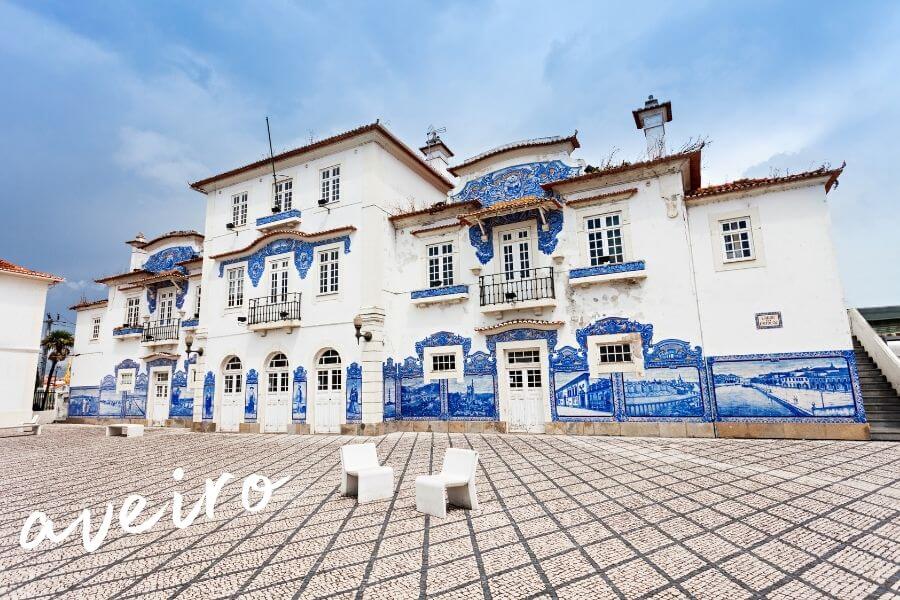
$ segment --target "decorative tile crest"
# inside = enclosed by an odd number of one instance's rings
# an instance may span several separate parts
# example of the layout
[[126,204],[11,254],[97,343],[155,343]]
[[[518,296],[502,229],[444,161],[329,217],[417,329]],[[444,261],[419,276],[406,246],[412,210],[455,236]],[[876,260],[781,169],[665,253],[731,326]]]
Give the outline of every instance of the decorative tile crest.
[[152,273],[159,273],[164,271],[177,270],[183,272],[187,271],[178,263],[198,257],[196,250],[190,246],[174,246],[162,250],[151,255],[143,265],[143,269]]
[[580,167],[571,167],[559,160],[528,163],[508,167],[492,172],[467,182],[461,191],[451,198],[457,201],[479,200],[483,206],[487,207],[497,202],[529,196],[543,197],[545,193],[540,184],[576,176],[580,173]]
[[398,371],[399,377],[421,377],[423,374],[422,362],[413,357],[408,357],[399,366]]
[[673,367],[690,365],[703,367],[704,361],[701,346],[695,346],[692,350],[688,342],[674,339],[666,339],[653,344],[648,347],[644,355],[644,363],[646,367]]
[[509,330],[496,334],[486,336],[486,342],[489,354],[496,355],[496,343],[501,342],[535,340],[547,340],[548,352],[553,352],[557,343],[558,333],[556,330],[541,330],[530,328],[518,328]]
[[247,373],[246,378],[246,384],[258,384],[258,372],[254,369],[251,368]]
[[424,348],[429,347],[449,346],[460,345],[462,346],[464,357],[468,355],[471,349],[471,338],[466,338],[448,331],[441,331],[433,334],[416,343],[415,348],[420,361],[424,360]]
[[114,375],[105,375],[102,379],[100,385],[100,391],[116,390],[116,379]]
[[592,335],[603,335],[623,333],[639,333],[641,337],[644,350],[649,346],[653,333],[653,326],[649,324],[644,324],[618,317],[609,317],[598,320],[587,326],[576,331],[576,338],[580,347],[586,351],[587,347],[587,338]]
[[494,357],[483,351],[476,351],[465,358],[464,375],[496,375],[496,361]]
[[638,271],[642,271],[646,269],[645,261],[641,260],[621,263],[582,268],[571,269],[569,272],[570,279],[609,274]]
[[299,366],[294,369],[293,375],[293,381],[296,383],[307,382],[307,371],[303,366]]
[[125,359],[115,366],[114,371],[117,378],[120,369],[134,369],[139,372],[141,366],[135,361],[131,359]]
[[393,358],[389,357],[383,364],[383,375],[384,379],[396,379],[398,376],[398,370],[399,366],[394,362]]
[[301,279],[305,279],[313,260],[313,251],[315,247],[339,242],[343,242],[345,254],[350,254],[350,235],[336,237],[312,242],[290,238],[277,239],[265,245],[251,255],[224,260],[219,263],[219,278],[223,277],[226,265],[247,262],[247,272],[250,277],[252,285],[257,287],[265,269],[265,261],[268,257],[293,252],[294,256],[294,264]]
[[187,374],[183,371],[179,370],[173,375],[172,384],[173,387],[187,387]]
[[564,346],[551,353],[549,359],[551,371],[567,372],[588,371],[588,362],[585,350],[575,348],[570,346]]

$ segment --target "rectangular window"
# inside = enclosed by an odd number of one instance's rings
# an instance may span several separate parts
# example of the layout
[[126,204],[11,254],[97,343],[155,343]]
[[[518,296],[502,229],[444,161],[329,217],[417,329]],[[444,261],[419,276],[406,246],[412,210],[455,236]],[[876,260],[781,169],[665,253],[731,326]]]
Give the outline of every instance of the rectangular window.
[[453,258],[454,248],[452,242],[446,242],[427,246],[428,268],[429,287],[433,288],[445,286],[450,286],[454,284],[454,269]]
[[126,305],[126,316],[124,324],[130,327],[137,327],[140,321],[140,297],[127,298]]
[[276,212],[280,212],[290,210],[292,209],[292,179],[285,179],[274,184],[274,190],[273,207]]
[[527,385],[528,388],[538,388],[542,387],[541,370],[539,369],[526,369]]
[[452,372],[456,370],[456,354],[436,354],[432,356],[432,372]]
[[729,262],[745,260],[752,260],[754,256],[749,217],[744,217],[720,222],[724,257],[724,262]]
[[238,194],[232,196],[232,222],[235,227],[240,227],[245,226],[247,221],[248,201],[248,195],[246,192]]
[[229,308],[242,306],[244,302],[244,267],[239,267],[228,270],[228,288],[227,305]]
[[540,351],[538,350],[507,351],[507,364],[518,364],[535,363],[540,361]]
[[116,392],[130,392],[134,390],[135,376],[135,371],[132,369],[121,369],[118,373]]
[[624,257],[621,212],[587,218],[586,225],[589,257],[591,266],[620,263],[624,262]]
[[91,340],[98,340],[100,336],[101,322],[101,317],[94,317],[92,321],[92,327]]
[[340,198],[340,165],[321,170],[321,202],[337,202]]
[[202,286],[198,285],[196,290],[195,301],[195,305],[194,318],[199,318],[200,313],[201,293],[201,287]]
[[603,344],[597,346],[597,355],[600,364],[621,363],[630,363],[632,360],[630,344],[625,343],[623,344]]
[[339,291],[339,249],[331,249],[319,252],[318,256],[319,260],[319,294],[335,293]]

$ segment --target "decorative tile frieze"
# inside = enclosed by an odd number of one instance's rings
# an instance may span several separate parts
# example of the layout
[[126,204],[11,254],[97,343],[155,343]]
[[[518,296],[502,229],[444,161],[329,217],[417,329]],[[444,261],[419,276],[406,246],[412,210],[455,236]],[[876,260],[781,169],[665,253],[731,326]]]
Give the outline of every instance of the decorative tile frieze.
[[415,299],[430,298],[454,294],[468,294],[468,285],[456,285],[452,286],[446,286],[413,291],[411,291],[411,299]]
[[256,225],[259,226],[267,225],[290,219],[299,219],[301,216],[301,211],[297,209],[293,209],[269,215],[256,219]]
[[644,271],[646,267],[645,261],[641,260],[612,264],[601,265],[590,267],[570,269],[569,273],[569,278],[574,279],[605,275]]
[[247,262],[247,273],[250,277],[253,286],[257,287],[265,269],[265,260],[269,257],[289,253],[294,253],[294,264],[301,279],[305,279],[314,259],[313,253],[315,247],[337,243],[343,243],[344,253],[349,255],[351,243],[349,234],[327,239],[312,241],[300,240],[293,238],[283,238],[272,241],[248,256],[244,256],[222,260],[219,264],[219,278],[223,277],[225,267],[229,265],[243,262]]

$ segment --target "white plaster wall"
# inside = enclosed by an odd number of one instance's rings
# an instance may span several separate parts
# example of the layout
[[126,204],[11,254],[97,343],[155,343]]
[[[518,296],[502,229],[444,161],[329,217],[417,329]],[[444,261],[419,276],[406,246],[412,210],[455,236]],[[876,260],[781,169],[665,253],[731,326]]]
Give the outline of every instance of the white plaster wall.
[[[819,185],[690,207],[688,213],[698,288],[705,355],[718,355],[852,349],[850,331],[830,233],[830,220],[823,187]],[[753,206],[758,210],[766,260],[764,267],[721,271],[715,271],[709,216],[743,210]],[[784,328],[756,330],[755,313],[781,311]]]
[[39,357],[43,315],[48,287],[48,281],[0,273],[0,426],[17,425],[30,419],[37,365]]

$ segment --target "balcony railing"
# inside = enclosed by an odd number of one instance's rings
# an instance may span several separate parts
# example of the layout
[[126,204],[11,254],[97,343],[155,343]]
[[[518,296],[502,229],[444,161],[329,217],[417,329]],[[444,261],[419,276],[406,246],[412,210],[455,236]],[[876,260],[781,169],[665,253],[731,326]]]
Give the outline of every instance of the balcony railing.
[[480,276],[479,281],[481,306],[516,303],[547,298],[555,298],[553,267],[542,267],[519,270],[512,272]]
[[249,300],[248,325],[253,325],[286,321],[295,321],[300,320],[301,293],[290,293],[273,296],[266,296]]
[[151,342],[159,342],[171,340],[178,340],[180,324],[180,319],[163,319],[165,320],[149,321],[143,329],[142,342],[146,343]]

